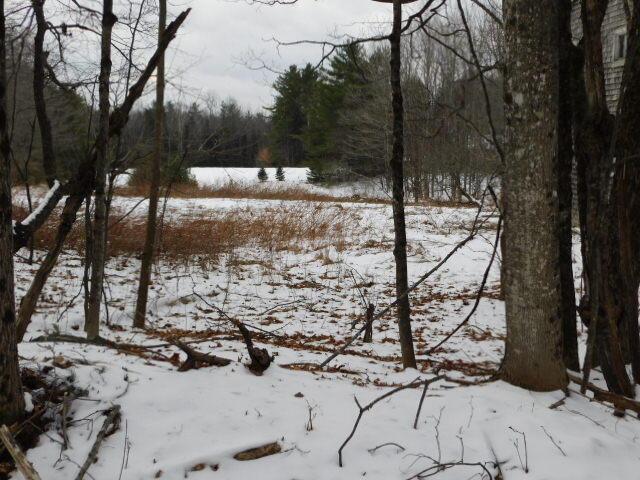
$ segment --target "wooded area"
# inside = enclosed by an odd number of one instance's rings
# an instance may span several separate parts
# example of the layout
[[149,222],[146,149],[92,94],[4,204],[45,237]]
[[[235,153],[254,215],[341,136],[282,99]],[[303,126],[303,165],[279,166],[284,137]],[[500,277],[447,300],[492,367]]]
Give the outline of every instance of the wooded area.
[[[392,466],[405,478],[451,477],[463,469],[483,479],[507,478],[514,469],[541,478],[572,478],[574,464],[596,473],[611,466],[595,454],[593,465],[578,455],[583,416],[610,435],[596,441],[627,459],[639,432],[640,324],[640,0],[387,0],[389,17],[362,35],[275,42],[278,49],[304,45],[320,46],[321,56],[274,74],[273,101],[259,113],[207,94],[192,102],[176,100],[168,53],[195,14],[163,0],[0,0],[0,432],[7,451],[0,454],[0,479],[15,467],[27,478],[37,478],[39,465],[52,475],[85,477],[90,469],[114,469],[103,444],[122,434],[120,478],[173,478],[228,468],[231,460],[251,463],[288,453],[321,477],[327,442],[313,435],[347,436],[329,447],[348,476],[365,475],[372,461],[372,478],[388,478],[393,449],[407,456]],[[166,412],[194,415],[168,433],[219,420],[231,438],[213,454],[196,452],[174,464],[152,430],[129,440],[127,403],[134,400],[160,425]],[[201,186],[191,174],[193,167],[257,167],[255,183]],[[365,450],[358,429],[375,406],[395,421]],[[306,401],[303,437],[288,430],[275,438],[272,428],[300,398]],[[411,427],[405,430],[390,399],[403,402],[419,388]],[[406,449],[425,442],[419,429],[431,421],[438,454]],[[255,0],[246,8],[303,8],[304,0]],[[205,420],[197,402],[213,377],[217,403],[208,404]],[[364,198],[349,187],[367,181],[381,186],[379,197]],[[295,186],[283,167],[307,167],[307,181]],[[619,434],[615,420],[593,420],[584,411],[626,418]],[[544,454],[535,438],[542,438],[557,458],[540,468]],[[166,406],[154,404],[166,389],[182,397]],[[248,478],[258,471],[235,466],[230,478]],[[447,402],[456,405],[455,426],[442,416]],[[132,444],[150,464],[128,463]],[[317,397],[337,416],[326,424]],[[103,416],[102,430],[76,428]],[[622,11],[624,24],[611,31],[609,20]],[[38,448],[54,435],[55,455]],[[92,443],[78,463],[75,444]],[[139,444],[158,441],[163,448],[147,451]],[[539,393],[537,408],[526,403],[531,391]],[[80,402],[96,402],[101,408],[89,413]],[[555,438],[574,431],[574,445]],[[534,439],[531,470],[526,435]],[[474,425],[474,398],[478,398],[479,426]],[[111,389],[124,374],[123,391]],[[471,412],[461,415],[461,397]],[[437,397],[447,398],[438,414]],[[272,179],[266,167],[278,167]]]

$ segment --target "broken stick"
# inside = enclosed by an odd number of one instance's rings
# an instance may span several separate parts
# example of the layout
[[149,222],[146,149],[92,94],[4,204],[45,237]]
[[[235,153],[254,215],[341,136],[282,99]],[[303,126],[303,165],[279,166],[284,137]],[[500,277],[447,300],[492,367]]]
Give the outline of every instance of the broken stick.
[[118,405],[114,405],[111,409],[107,410],[108,414],[98,434],[90,452],[77,475],[75,480],[82,480],[90,467],[97,460],[97,456],[102,443],[106,437],[114,432],[118,428],[121,414],[121,407]]
[[183,364],[179,367],[178,371],[182,372],[197,368],[199,363],[214,366],[226,366],[230,364],[231,360],[213,355],[202,353],[190,347],[186,344],[178,340],[172,340],[171,343],[183,351],[187,354],[187,358]]
[[15,463],[17,468],[26,480],[40,480],[40,476],[26,457],[19,446],[15,441],[9,429],[5,424],[0,427],[0,439],[12,457]]

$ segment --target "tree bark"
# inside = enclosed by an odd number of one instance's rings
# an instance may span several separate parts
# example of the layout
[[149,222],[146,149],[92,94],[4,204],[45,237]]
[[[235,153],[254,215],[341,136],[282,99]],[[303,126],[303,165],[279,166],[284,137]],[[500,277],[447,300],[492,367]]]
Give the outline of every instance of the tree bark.
[[96,339],[99,335],[99,325],[103,291],[104,271],[106,256],[106,226],[107,222],[106,207],[106,182],[108,159],[110,108],[110,79],[112,62],[111,57],[111,40],[113,27],[117,19],[113,13],[113,0],[103,0],[101,54],[101,63],[99,79],[99,109],[100,115],[98,136],[96,142],[95,187],[95,198],[93,236],[93,249],[91,253],[91,280],[89,310],[89,314],[85,322],[85,330],[89,339]]
[[0,0],[0,386],[0,424],[12,424],[23,415],[25,406],[19,370],[16,336],[13,249],[12,202],[11,179],[11,150],[8,134],[6,68],[6,50],[4,0]]
[[619,124],[608,110],[606,99],[602,35],[602,25],[609,2],[605,0],[582,0],[581,10],[584,50],[584,80],[585,104],[581,122],[577,126],[576,150],[582,187],[584,213],[581,217],[583,240],[583,261],[587,275],[588,295],[582,302],[588,323],[589,333],[583,371],[583,384],[588,382],[591,368],[596,359],[599,364],[611,392],[633,396],[634,390],[625,368],[625,352],[628,324],[625,320],[624,273],[622,266],[621,231],[619,223],[621,208],[619,194],[619,164],[616,159],[616,132]]
[[640,0],[634,0],[633,11],[629,24],[628,51],[620,98],[620,106],[617,120],[617,156],[620,160],[620,166],[618,170],[618,204],[621,258],[620,268],[623,278],[623,300],[625,332],[625,345],[632,367],[634,381],[640,384],[640,334],[638,324],[638,291],[640,287],[640,214],[640,138],[638,134],[640,124]]
[[393,30],[390,36],[391,52],[391,77],[393,124],[393,145],[390,166],[392,176],[393,206],[393,212],[395,235],[394,253],[396,268],[396,294],[398,298],[402,297],[398,304],[397,310],[401,348],[404,368],[416,368],[416,364],[410,318],[410,304],[408,295],[403,296],[408,290],[407,246],[404,201],[404,174],[403,170],[404,154],[404,110],[401,77],[401,47],[402,5],[401,0],[393,0]]
[[506,57],[505,96],[506,119],[505,180],[506,209],[505,214],[505,247],[507,252],[504,279],[507,331],[506,348],[502,374],[505,380],[515,385],[537,391],[546,391],[564,388],[568,381],[562,354],[562,324],[559,314],[560,297],[559,246],[557,228],[559,215],[557,161],[558,79],[558,5],[556,0],[504,0]]
[[[162,55],[158,62],[157,73],[155,116],[155,150],[152,161],[151,170],[151,179],[149,197],[149,205],[145,243],[142,255],[140,275],[134,322],[134,327],[145,328],[145,322],[149,288],[151,281],[151,273],[156,245],[157,225],[157,215],[159,199],[161,168],[161,164],[163,153],[164,107],[165,85],[165,56]],[[166,26],[167,11],[166,0],[159,0],[160,9],[159,14],[158,43],[161,44]]]
[[558,230],[559,240],[560,290],[560,315],[563,327],[563,356],[565,364],[569,369],[576,371],[580,370],[577,335],[577,322],[572,249],[572,216],[573,202],[572,181],[573,161],[574,155],[573,146],[572,65],[571,0],[559,0],[559,39],[560,43],[559,74],[558,148],[558,186],[559,220]]

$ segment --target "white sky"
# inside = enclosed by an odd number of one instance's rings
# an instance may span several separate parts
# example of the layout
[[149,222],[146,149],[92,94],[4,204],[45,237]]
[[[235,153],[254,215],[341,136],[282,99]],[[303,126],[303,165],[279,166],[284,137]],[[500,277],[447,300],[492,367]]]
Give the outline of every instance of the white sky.
[[281,41],[312,40],[324,40],[335,34],[348,33],[358,35],[374,30],[387,29],[391,14],[390,6],[368,0],[299,0],[297,4],[272,6],[252,5],[245,0],[170,0],[170,11],[174,16],[186,6],[192,7],[192,11],[170,55],[172,71],[176,82],[181,83],[192,98],[212,91],[220,100],[232,96],[243,106],[256,110],[271,103],[272,94],[271,85],[276,75],[265,70],[253,71],[246,66],[249,59],[258,57],[266,64],[280,71],[294,63],[318,62],[321,57],[319,47],[312,46],[281,47],[280,52],[270,39],[274,37]]

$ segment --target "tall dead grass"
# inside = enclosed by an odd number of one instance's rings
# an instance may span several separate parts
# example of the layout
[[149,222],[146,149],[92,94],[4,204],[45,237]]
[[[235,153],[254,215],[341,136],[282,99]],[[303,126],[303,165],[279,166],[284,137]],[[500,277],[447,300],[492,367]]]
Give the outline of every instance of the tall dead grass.
[[[169,261],[188,262],[197,256],[216,262],[220,256],[244,248],[257,248],[270,251],[289,251],[298,252],[317,249],[330,244],[341,250],[361,226],[357,213],[352,209],[345,209],[338,205],[302,203],[298,205],[281,204],[267,208],[242,208],[204,214],[198,213],[188,217],[175,217],[165,220],[160,234],[158,252],[160,256]],[[142,251],[145,237],[145,218],[127,217],[121,220],[123,212],[116,210],[112,212],[108,236],[108,252],[110,256],[137,256]],[[49,249],[53,243],[58,223],[56,214],[54,220],[45,225],[36,236],[35,247],[39,249]],[[76,223],[64,247],[82,253],[85,247],[85,230],[84,223],[80,218]],[[26,212],[16,207],[17,218],[22,218]]]
[[[315,192],[307,186],[282,183],[252,184],[233,182],[227,182],[209,186],[188,185],[174,185],[170,191],[170,196],[174,198],[215,198],[238,199],[279,200],[319,202],[354,202],[385,203],[385,200],[369,198],[363,198],[357,195],[349,196],[332,195],[327,193]],[[149,187],[143,185],[117,187],[116,195],[128,197],[143,197],[148,195]]]

